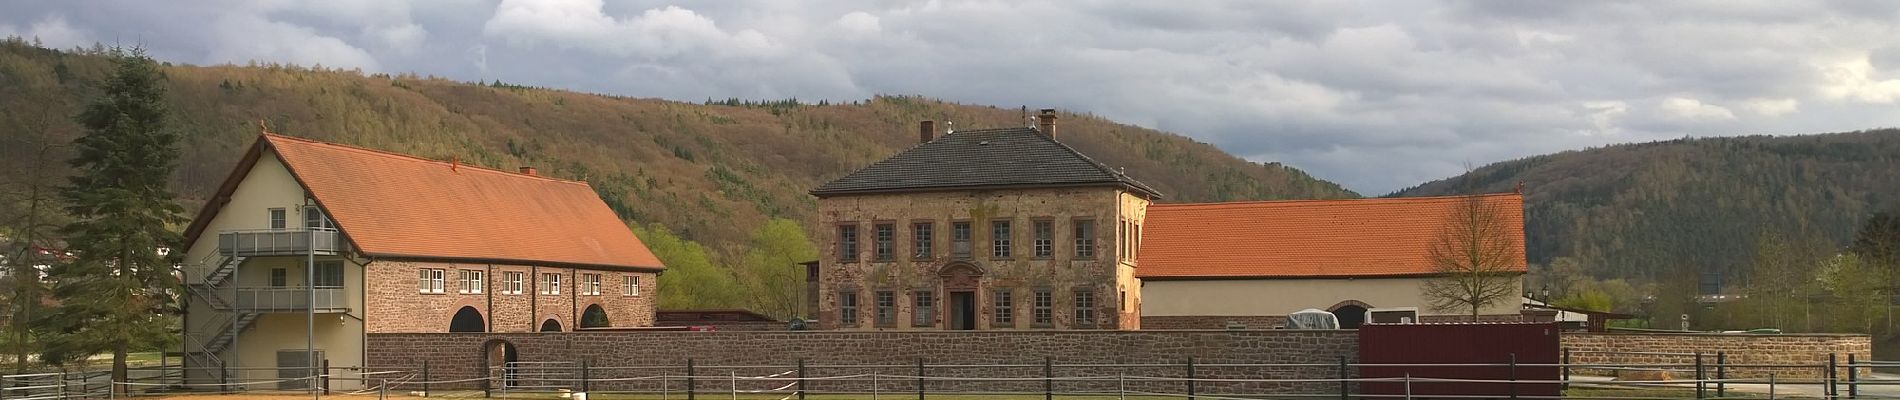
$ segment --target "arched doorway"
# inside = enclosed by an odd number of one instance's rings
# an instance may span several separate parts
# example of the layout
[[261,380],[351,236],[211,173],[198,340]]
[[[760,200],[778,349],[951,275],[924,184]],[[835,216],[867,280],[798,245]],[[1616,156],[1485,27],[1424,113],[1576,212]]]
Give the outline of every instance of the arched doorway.
[[488,375],[492,383],[490,388],[503,388],[517,385],[516,371],[513,364],[519,360],[515,347],[511,343],[501,340],[496,340],[488,343],[485,350],[486,364],[488,368]]
[[555,319],[547,319],[542,323],[539,332],[562,332],[562,327],[559,321]]
[[579,325],[580,328],[591,328],[610,327],[611,324],[607,314],[599,304],[594,304],[588,306],[583,313]]
[[485,322],[482,316],[478,310],[471,306],[465,306],[458,310],[452,318],[451,325],[448,332],[485,332]]
[[1346,304],[1334,308],[1331,312],[1335,314],[1339,322],[1341,329],[1357,329],[1365,323],[1367,307],[1357,304]]
[[952,330],[975,330],[979,316],[976,294],[981,290],[981,280],[985,273],[981,268],[966,262],[955,262],[940,269],[939,274],[942,282],[944,319],[946,323],[942,328]]

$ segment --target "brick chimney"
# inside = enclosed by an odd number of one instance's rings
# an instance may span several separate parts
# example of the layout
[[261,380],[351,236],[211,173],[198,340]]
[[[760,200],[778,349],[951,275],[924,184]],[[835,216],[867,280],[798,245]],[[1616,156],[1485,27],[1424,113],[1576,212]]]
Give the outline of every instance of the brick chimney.
[[1051,137],[1055,137],[1056,131],[1055,123],[1056,115],[1054,109],[1041,109],[1037,119],[1037,129],[1042,133]]
[[930,120],[925,120],[920,122],[919,131],[919,135],[920,143],[926,143],[932,141],[935,135],[934,128],[934,121]]
[[519,173],[525,175],[532,176],[536,176],[537,172],[534,167],[526,166],[520,166],[519,169]]

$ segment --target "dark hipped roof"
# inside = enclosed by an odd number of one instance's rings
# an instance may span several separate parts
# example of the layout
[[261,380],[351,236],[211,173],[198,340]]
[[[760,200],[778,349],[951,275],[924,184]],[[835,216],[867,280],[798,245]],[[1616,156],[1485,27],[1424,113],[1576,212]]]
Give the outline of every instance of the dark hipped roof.
[[953,132],[916,146],[818,187],[809,193],[821,197],[836,195],[877,192],[934,190],[991,187],[1092,186],[1122,186],[1155,198],[1161,197],[1155,190],[1086,156],[1033,128],[1020,127],[974,130]]

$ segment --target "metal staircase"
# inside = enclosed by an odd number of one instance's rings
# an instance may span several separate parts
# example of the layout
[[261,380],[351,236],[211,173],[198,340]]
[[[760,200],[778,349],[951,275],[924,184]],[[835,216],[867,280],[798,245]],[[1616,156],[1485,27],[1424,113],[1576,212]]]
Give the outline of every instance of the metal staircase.
[[195,276],[188,276],[187,288],[210,308],[221,312],[224,319],[221,323],[209,324],[220,328],[203,335],[187,335],[191,341],[199,346],[199,351],[187,352],[186,356],[205,368],[223,368],[223,361],[216,355],[227,349],[235,342],[237,335],[250,328],[258,317],[258,313],[235,308],[232,301],[221,294],[238,268],[244,264],[248,257],[219,253],[209,257],[201,263]]

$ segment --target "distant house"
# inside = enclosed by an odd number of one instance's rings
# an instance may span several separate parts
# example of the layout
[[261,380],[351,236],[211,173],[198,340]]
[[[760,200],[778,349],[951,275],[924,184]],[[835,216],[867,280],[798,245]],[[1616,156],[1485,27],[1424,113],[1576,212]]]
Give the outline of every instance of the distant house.
[[[1283,325],[1287,314],[1310,308],[1335,312],[1344,327],[1357,327],[1370,314],[1385,321],[1469,321],[1468,311],[1433,309],[1421,286],[1438,275],[1429,259],[1429,248],[1447,224],[1453,207],[1464,197],[1427,197],[1382,199],[1271,201],[1189,204],[1156,204],[1147,208],[1147,233],[1141,245],[1142,262],[1136,273],[1143,283],[1143,327],[1147,329],[1187,328],[1214,329],[1237,327],[1260,329]],[[1516,320],[1519,316],[1518,294],[1524,269],[1522,197],[1518,194],[1480,195],[1489,209],[1501,210],[1515,247],[1512,295],[1481,311],[1484,320]]]
[[809,307],[816,309],[817,329],[865,330],[1110,329],[1138,329],[1140,283],[1134,278],[1143,211],[1160,194],[1147,186],[1076,151],[1058,140],[1054,110],[1043,110],[1036,127],[1012,127],[939,133],[928,120],[920,124],[918,145],[813,189],[823,232],[819,262],[808,267]]
[[[656,275],[665,268],[586,183],[540,176],[531,168],[508,172],[265,133],[250,148],[186,230],[184,351],[194,381],[272,379],[304,376],[297,370],[243,370],[247,368],[295,367],[326,362],[346,377],[364,365],[367,336],[390,333],[571,331],[592,326],[639,327],[653,324]],[[317,360],[306,360],[306,313],[314,312]],[[338,379],[336,388],[357,387],[356,380]],[[302,387],[303,381],[289,381],[280,387]]]

